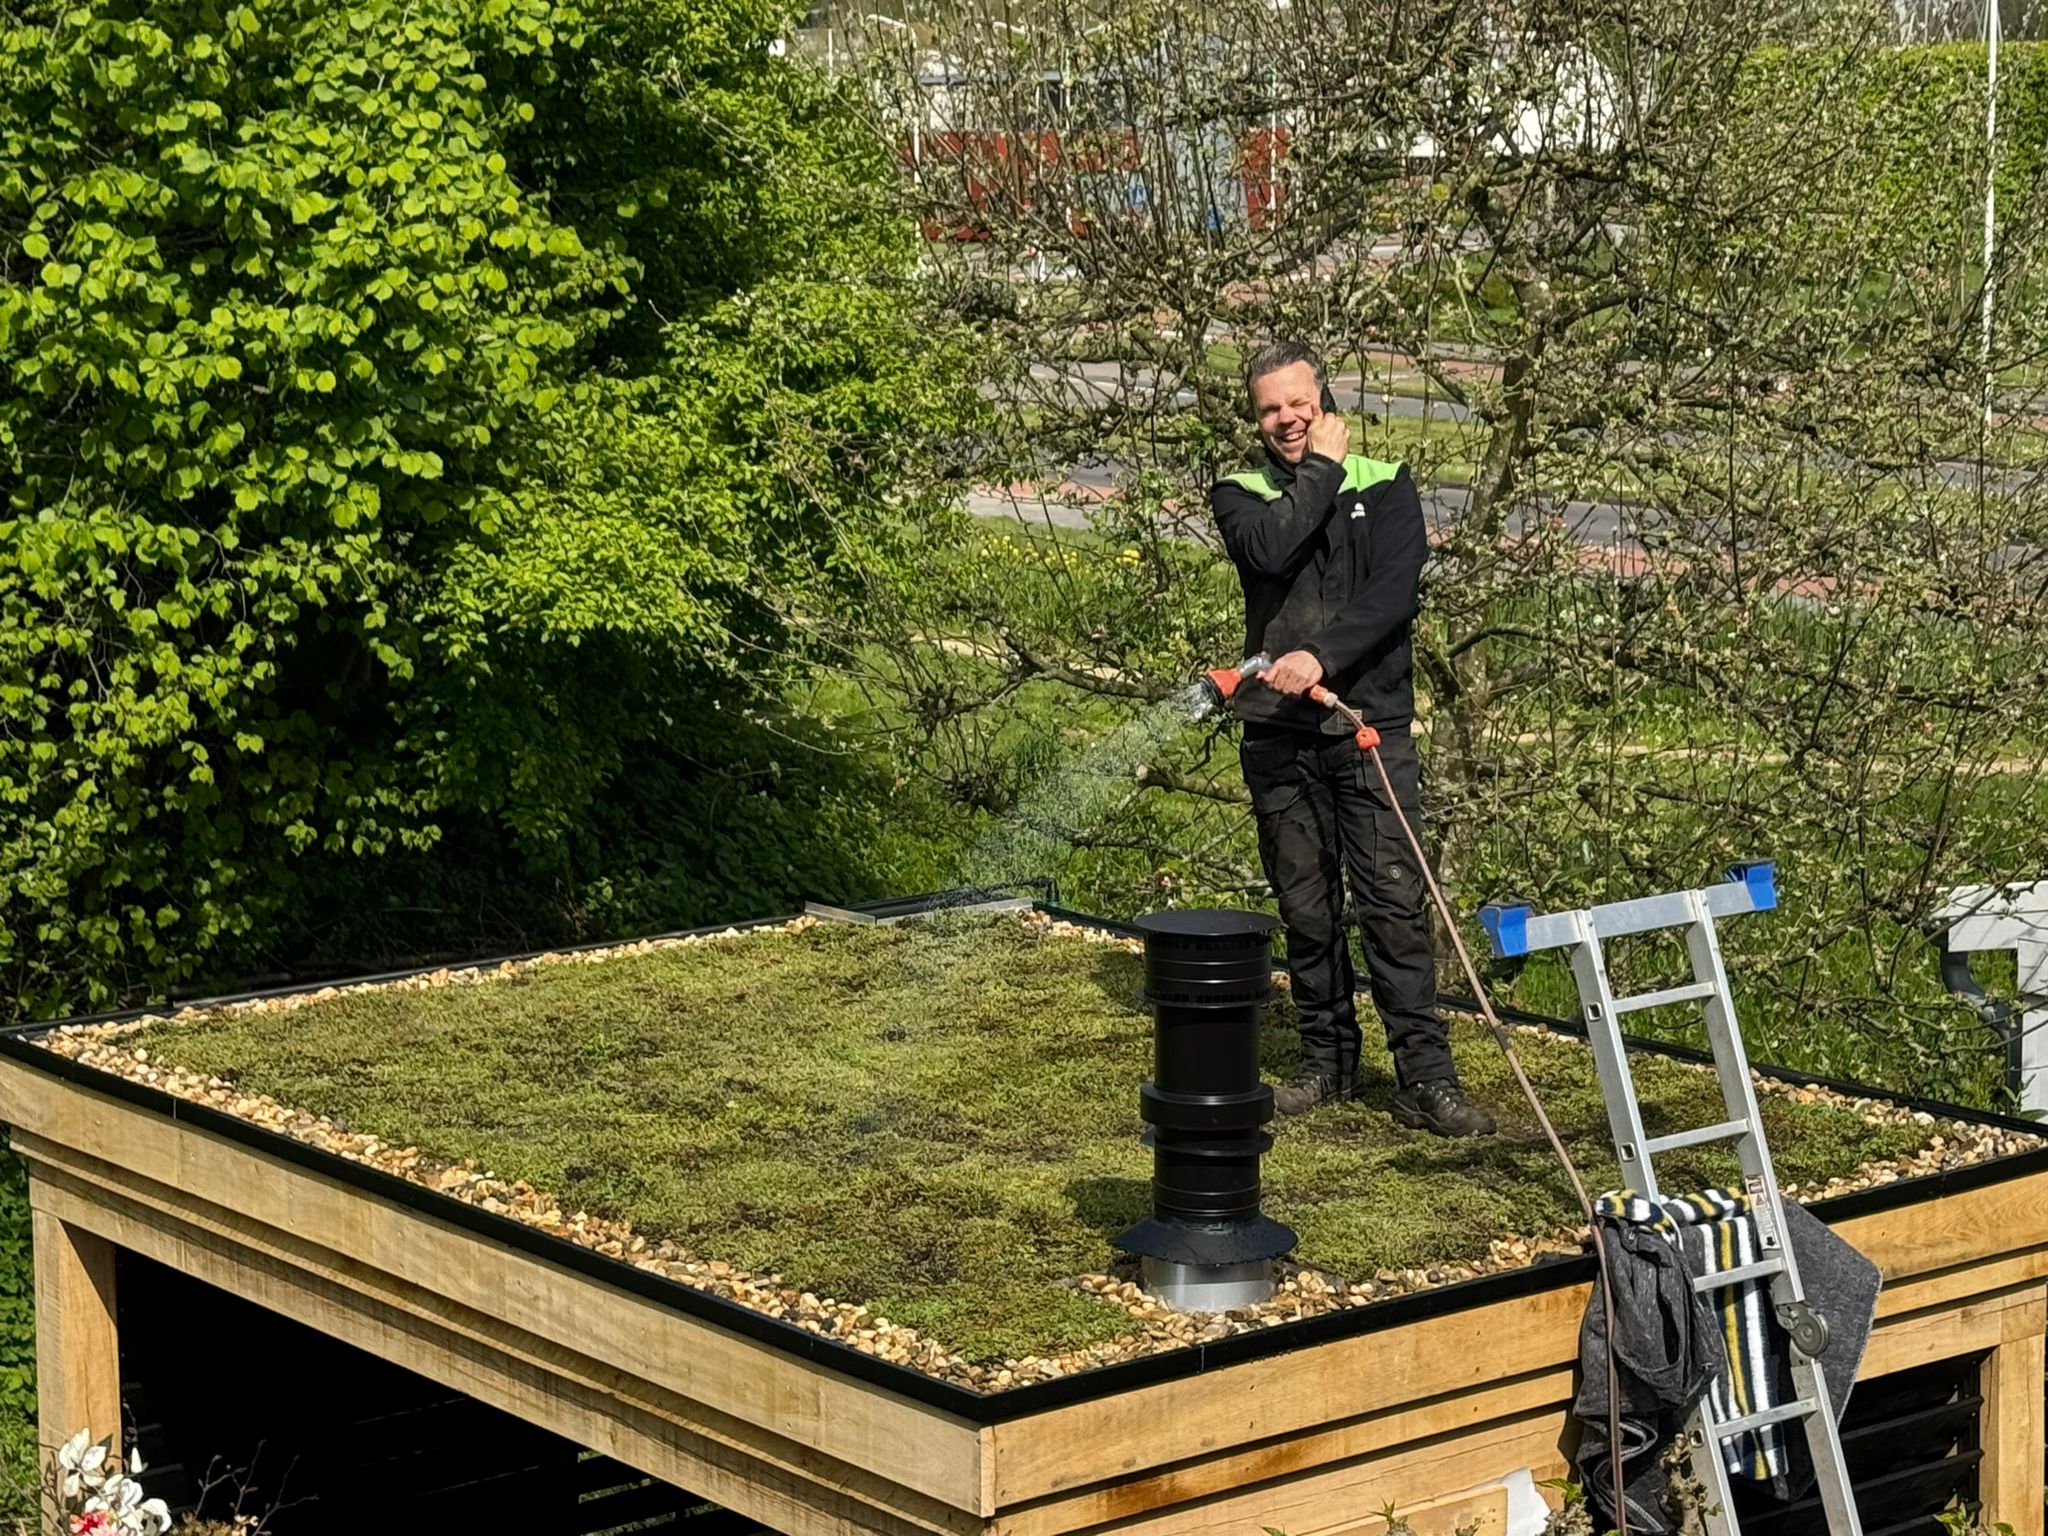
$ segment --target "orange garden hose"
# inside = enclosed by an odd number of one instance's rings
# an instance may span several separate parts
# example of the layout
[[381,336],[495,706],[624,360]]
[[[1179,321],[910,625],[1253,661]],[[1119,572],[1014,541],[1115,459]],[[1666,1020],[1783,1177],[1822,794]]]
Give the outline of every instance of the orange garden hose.
[[1579,1173],[1544,1108],[1489,997],[1417,833],[1397,797],[1379,751],[1380,733],[1332,691],[1319,685],[1309,689],[1309,698],[1345,718],[1355,729],[1355,743],[1370,760],[1443,923],[1480,1012],[1507,1061],[1550,1146],[1566,1172],[1587,1223],[1599,1267],[1607,1333],[1610,1471],[1617,1536],[1628,1536],[1627,1509],[1619,1420],[1620,1410],[1612,1275],[1599,1223]]

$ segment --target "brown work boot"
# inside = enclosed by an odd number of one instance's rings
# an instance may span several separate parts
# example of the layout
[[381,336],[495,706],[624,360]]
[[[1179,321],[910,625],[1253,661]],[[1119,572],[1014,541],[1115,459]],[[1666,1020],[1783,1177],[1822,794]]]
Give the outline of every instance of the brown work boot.
[[1420,1082],[1396,1093],[1392,1105],[1393,1116],[1401,1124],[1447,1138],[1494,1134],[1496,1128],[1492,1115],[1469,1098],[1453,1077]]
[[1348,1075],[1335,1072],[1303,1072],[1275,1090],[1274,1101],[1278,1113],[1286,1117],[1303,1114],[1325,1103],[1351,1099],[1354,1095],[1354,1083]]

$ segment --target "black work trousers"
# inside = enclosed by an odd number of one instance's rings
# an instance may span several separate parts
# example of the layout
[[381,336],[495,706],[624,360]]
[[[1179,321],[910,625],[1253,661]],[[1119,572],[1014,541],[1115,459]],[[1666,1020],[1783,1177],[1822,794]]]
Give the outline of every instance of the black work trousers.
[[[1400,1086],[1455,1076],[1445,1027],[1436,1010],[1433,949],[1423,880],[1376,769],[1352,739],[1248,724],[1241,749],[1242,772],[1254,806],[1262,861],[1286,928],[1287,954],[1305,1071],[1348,1075],[1357,1069],[1362,1041],[1355,1008],[1355,972],[1343,920],[1346,872],[1358,914],[1372,1000],[1382,1020]],[[1400,805],[1420,835],[1419,762],[1410,730],[1406,726],[1382,730],[1380,753]]]

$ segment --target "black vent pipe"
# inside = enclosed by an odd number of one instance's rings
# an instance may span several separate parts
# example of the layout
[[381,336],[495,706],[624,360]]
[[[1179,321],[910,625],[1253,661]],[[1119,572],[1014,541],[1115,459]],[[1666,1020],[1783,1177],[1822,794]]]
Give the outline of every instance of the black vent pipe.
[[1154,1154],[1153,1215],[1116,1236],[1116,1246],[1142,1258],[1145,1289],[1182,1310],[1223,1311],[1269,1299],[1274,1289],[1273,1260],[1292,1250],[1297,1240],[1291,1229],[1262,1215],[1260,1158],[1272,1143],[1264,1128],[1273,1116],[1273,1092],[1259,1076],[1259,1013],[1271,994],[1273,918],[1234,910],[1186,910],[1148,914],[1134,924],[1144,938],[1146,1000],[1155,1011],[1154,1077],[1140,1088],[1141,1113]]

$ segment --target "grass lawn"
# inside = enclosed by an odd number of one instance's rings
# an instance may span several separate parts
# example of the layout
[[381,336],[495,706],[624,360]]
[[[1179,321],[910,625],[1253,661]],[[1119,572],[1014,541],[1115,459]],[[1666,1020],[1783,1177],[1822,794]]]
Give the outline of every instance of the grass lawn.
[[[1111,1235],[1148,1212],[1150,1155],[1139,1143],[1137,1084],[1150,1072],[1150,1018],[1134,1004],[1141,961],[1121,947],[1039,935],[1015,918],[965,917],[895,928],[827,925],[524,973],[475,986],[348,993],[285,1011],[224,1013],[153,1025],[136,1038],[158,1061],[215,1074],[398,1144],[463,1157],[695,1250],[877,1311],[979,1361],[1071,1348],[1126,1330],[1124,1314],[1059,1283],[1112,1264]],[[1366,1099],[1281,1128],[1266,1165],[1269,1212],[1299,1230],[1301,1260],[1349,1278],[1480,1257],[1496,1237],[1547,1236],[1575,1225],[1572,1198],[1488,1038],[1460,1025],[1454,1043],[1468,1085],[1502,1112],[1498,1138],[1454,1145],[1396,1127],[1386,1112],[1393,1082],[1376,1059]],[[1918,1134],[1873,1126],[1842,1108],[1771,1100],[1767,1114],[1782,1176],[1804,1183],[1912,1149]],[[1573,1042],[1530,1038],[1526,1061],[1596,1190],[1614,1178],[1590,1057]],[[1647,1058],[1639,1076],[1653,1130],[1720,1119],[1719,1098],[1708,1075]],[[1283,1000],[1267,1023],[1264,1066],[1276,1076],[1293,1063],[1292,1025]],[[1711,1182],[1730,1170],[1711,1153],[1668,1162],[1670,1181]]]

